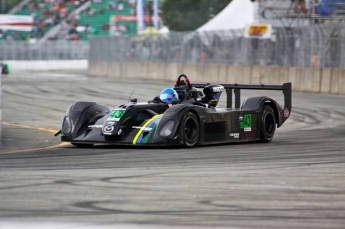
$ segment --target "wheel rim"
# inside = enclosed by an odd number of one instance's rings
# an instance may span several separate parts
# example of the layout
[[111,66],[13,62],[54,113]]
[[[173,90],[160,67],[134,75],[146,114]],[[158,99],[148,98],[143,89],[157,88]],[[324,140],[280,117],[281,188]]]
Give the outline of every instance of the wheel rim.
[[191,118],[188,118],[185,123],[184,131],[185,135],[185,139],[189,142],[191,142],[195,141],[197,134],[197,125],[195,120]]
[[268,113],[265,118],[265,131],[267,135],[272,135],[274,132],[274,119],[273,114],[269,113]]

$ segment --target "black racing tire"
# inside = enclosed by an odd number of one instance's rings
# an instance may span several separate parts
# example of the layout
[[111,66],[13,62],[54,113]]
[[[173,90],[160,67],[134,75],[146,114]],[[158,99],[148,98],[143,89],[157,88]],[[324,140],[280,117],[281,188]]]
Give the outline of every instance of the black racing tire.
[[271,106],[267,105],[264,105],[262,111],[260,119],[260,141],[266,143],[270,142],[273,138],[276,128],[276,118],[275,113]]
[[95,144],[89,144],[75,143],[70,143],[73,145],[80,148],[89,148],[93,146]]
[[197,143],[199,139],[199,135],[200,129],[198,120],[196,116],[193,112],[188,112],[184,117],[182,124],[183,132],[182,130],[183,135],[183,139],[184,145],[188,147],[192,147]]

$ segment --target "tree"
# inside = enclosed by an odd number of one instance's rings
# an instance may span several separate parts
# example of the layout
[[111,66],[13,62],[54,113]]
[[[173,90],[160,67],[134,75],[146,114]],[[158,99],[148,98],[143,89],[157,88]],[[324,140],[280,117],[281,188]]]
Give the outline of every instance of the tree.
[[175,0],[164,0],[160,8],[162,13],[161,18],[162,16],[163,23],[172,31],[189,31],[194,30],[202,25],[212,18],[212,15],[215,15],[223,9],[231,0]]
[[[232,0],[163,0],[160,9],[162,13],[161,17],[165,26],[166,26],[172,31],[190,31],[194,30],[198,28],[204,24],[216,15],[228,5]],[[252,0],[250,1],[256,1]]]
[[8,13],[11,9],[21,2],[23,0],[13,0],[9,1],[4,0],[0,0],[0,13],[4,13],[4,14]]

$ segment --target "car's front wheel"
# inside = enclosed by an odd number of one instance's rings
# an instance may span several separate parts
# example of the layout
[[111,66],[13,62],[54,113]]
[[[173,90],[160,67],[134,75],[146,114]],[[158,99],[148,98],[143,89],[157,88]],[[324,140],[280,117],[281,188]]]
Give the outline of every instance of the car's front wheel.
[[188,147],[192,147],[198,142],[199,136],[199,123],[197,118],[195,114],[191,112],[189,112],[184,116],[183,123],[183,135],[184,145]]
[[270,142],[273,138],[276,128],[276,120],[274,111],[271,106],[265,104],[262,110],[260,121],[260,138],[261,142]]

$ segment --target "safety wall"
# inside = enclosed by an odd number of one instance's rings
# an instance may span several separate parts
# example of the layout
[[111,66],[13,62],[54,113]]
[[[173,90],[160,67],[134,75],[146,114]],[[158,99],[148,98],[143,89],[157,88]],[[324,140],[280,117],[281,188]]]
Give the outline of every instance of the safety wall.
[[345,69],[331,68],[305,68],[293,67],[271,66],[247,65],[200,64],[163,63],[151,62],[117,62],[95,61],[89,61],[88,68],[88,75],[96,77],[137,79],[145,79],[165,81],[175,81],[178,75],[183,73],[187,75],[192,83],[227,83],[232,84],[236,83],[243,84],[281,84],[287,82],[292,82],[292,87],[293,91],[322,93],[345,95]]
[[29,61],[23,60],[5,61],[5,63],[9,65],[10,69],[10,72],[13,73],[25,71],[42,71],[61,70],[59,71],[68,70],[86,70],[87,68],[88,62],[85,58],[84,60],[33,60]]

